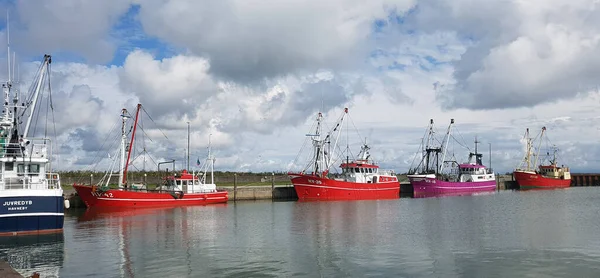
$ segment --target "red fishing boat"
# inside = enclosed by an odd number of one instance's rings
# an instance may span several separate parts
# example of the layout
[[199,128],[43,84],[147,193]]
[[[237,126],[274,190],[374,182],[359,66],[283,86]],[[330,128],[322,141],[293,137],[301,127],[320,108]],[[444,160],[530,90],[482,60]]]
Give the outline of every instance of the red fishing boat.
[[[529,129],[526,130],[525,137],[527,144],[525,157],[517,169],[513,173],[515,179],[517,183],[522,189],[533,188],[563,188],[570,187],[571,179],[569,168],[564,166],[565,165],[558,166],[557,161],[557,149],[553,147],[553,154],[547,165],[544,165],[543,162],[539,165],[537,169],[534,168],[538,163],[540,147],[541,147],[542,138],[547,128],[543,127],[539,137],[540,142],[539,142],[537,154],[533,155],[532,149],[533,147],[533,139],[529,137]],[[533,162],[532,161],[532,156],[534,157]]]
[[[120,158],[121,156],[118,184],[116,189],[109,188],[109,182],[112,175],[112,170],[96,185],[73,184],[73,186],[87,207],[155,207],[201,205],[216,203],[224,203],[228,201],[228,193],[224,190],[218,190],[214,182],[213,171],[214,159],[210,155],[210,142],[209,146],[209,157],[204,165],[204,172],[198,175],[183,170],[181,174],[169,176],[164,179],[164,185],[152,190],[147,189],[145,184],[127,184],[127,172],[131,157],[140,110],[142,106],[138,104],[132,129],[131,142],[127,143],[126,127],[127,121],[130,117],[126,109],[122,110],[121,116],[122,120]],[[206,183],[207,171],[210,162],[211,183]]]
[[308,139],[312,142],[313,150],[309,156],[309,163],[303,170],[297,173],[289,173],[291,181],[300,200],[354,200],[399,198],[400,188],[397,176],[390,170],[382,170],[374,162],[370,160],[369,147],[365,142],[362,146],[357,159],[350,161],[349,156],[349,148],[347,147],[346,161],[340,165],[341,171],[337,173],[330,173],[330,166],[336,163],[335,151],[337,150],[340,132],[349,109],[345,108],[344,112],[333,129],[325,136],[321,137],[323,116],[320,112],[317,117],[315,134],[308,134]]

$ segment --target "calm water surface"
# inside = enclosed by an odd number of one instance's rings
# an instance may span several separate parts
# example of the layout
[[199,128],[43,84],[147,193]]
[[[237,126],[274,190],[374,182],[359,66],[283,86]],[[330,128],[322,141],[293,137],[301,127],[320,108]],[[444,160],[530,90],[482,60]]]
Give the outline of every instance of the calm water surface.
[[64,234],[35,237],[4,238],[0,243],[0,257],[25,274],[40,270],[43,274],[64,277],[355,277],[375,276],[398,277],[600,277],[600,187],[545,191],[505,191],[489,195],[377,201],[309,202],[242,202],[214,206],[142,210],[106,213],[74,212],[66,217]]

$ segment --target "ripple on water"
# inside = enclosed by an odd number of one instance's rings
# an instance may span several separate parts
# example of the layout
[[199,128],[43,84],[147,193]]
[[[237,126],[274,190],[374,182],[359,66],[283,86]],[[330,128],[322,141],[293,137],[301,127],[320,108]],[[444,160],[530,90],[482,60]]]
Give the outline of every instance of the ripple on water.
[[13,262],[34,269],[59,269],[61,277],[306,277],[551,277],[600,277],[600,232],[600,188],[572,188],[558,191],[504,192],[489,195],[351,202],[239,202],[229,205],[136,211],[120,214],[90,215],[79,213],[70,214],[66,217],[64,239],[42,244],[20,240],[0,246],[0,255],[19,254]]

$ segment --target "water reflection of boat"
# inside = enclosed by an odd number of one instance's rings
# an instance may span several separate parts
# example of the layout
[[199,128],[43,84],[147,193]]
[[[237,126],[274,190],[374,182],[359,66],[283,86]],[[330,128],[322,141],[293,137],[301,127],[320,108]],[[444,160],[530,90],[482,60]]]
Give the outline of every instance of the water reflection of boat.
[[485,192],[415,192],[414,194],[414,198],[428,198],[439,197],[460,196],[469,196],[488,195],[495,194],[495,191],[487,191]]
[[193,268],[192,255],[194,246],[201,236],[202,240],[215,241],[217,236],[227,228],[219,226],[221,212],[227,203],[207,206],[143,208],[90,208],[78,217],[75,234],[90,239],[79,243],[78,248],[86,250],[95,250],[101,247],[102,253],[92,253],[84,257],[71,259],[71,264],[78,265],[88,263],[90,257],[96,257],[94,268],[77,269],[77,276],[85,276],[97,273],[95,269],[101,270],[103,275],[111,277],[181,277],[190,276],[190,271],[182,268],[172,268],[172,260],[163,260],[164,256],[176,260]]
[[523,187],[518,190],[520,191],[544,191],[561,190],[566,190],[569,188],[567,187]]
[[133,216],[138,216],[148,214],[154,214],[167,211],[171,211],[175,209],[175,207],[168,207],[146,208],[138,208],[116,207],[105,207],[97,208],[93,207],[88,209],[77,219],[80,221],[87,221],[105,218],[119,218]]
[[7,237],[0,237],[0,259],[6,261],[18,272],[25,277],[29,277],[35,272],[39,273],[41,277],[60,277],[59,272],[64,260],[64,237],[63,233],[55,233],[51,234],[27,235]]

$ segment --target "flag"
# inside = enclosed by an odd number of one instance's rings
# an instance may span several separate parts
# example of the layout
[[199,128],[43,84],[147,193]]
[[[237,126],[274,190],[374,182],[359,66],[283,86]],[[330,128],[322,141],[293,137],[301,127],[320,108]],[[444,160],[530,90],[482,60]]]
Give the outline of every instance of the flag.
[[197,166],[200,166],[201,164],[201,163],[198,157],[197,162]]

